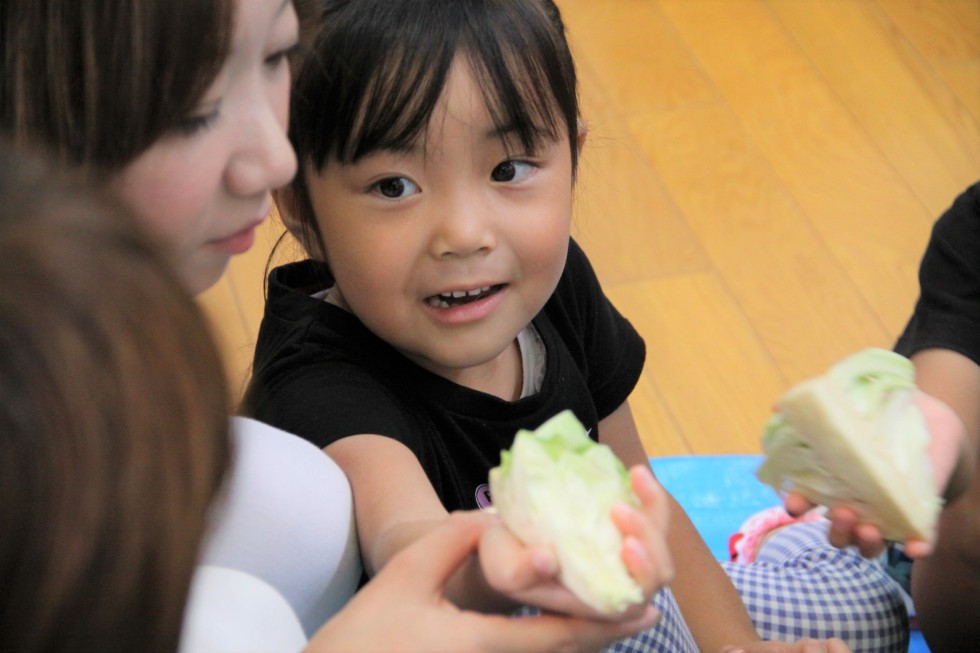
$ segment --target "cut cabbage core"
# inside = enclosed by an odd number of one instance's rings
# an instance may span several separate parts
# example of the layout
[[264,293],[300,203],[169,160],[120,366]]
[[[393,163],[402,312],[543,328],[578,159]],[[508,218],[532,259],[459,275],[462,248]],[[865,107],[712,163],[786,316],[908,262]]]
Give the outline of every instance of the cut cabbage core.
[[778,400],[761,440],[766,459],[756,473],[761,481],[780,491],[792,490],[819,504],[831,506],[844,502],[857,508],[863,517],[880,527],[885,538],[903,541],[913,538],[932,542],[941,502],[936,492],[928,450],[930,437],[920,410],[911,401],[915,387],[913,364],[906,358],[889,350],[871,348],[857,353],[835,364],[824,376],[808,380],[792,388]]

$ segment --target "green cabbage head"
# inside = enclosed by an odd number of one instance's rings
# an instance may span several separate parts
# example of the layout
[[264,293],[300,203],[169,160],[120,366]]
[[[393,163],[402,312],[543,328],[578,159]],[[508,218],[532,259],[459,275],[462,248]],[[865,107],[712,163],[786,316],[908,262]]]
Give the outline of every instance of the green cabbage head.
[[500,465],[490,471],[489,480],[495,509],[511,532],[528,546],[553,546],[559,562],[561,582],[581,600],[602,613],[616,613],[644,600],[641,588],[629,574],[621,558],[622,537],[611,518],[611,510],[616,503],[639,504],[624,466],[608,447],[592,441],[572,411],[566,410],[551,418],[534,431],[519,430],[510,450],[502,452]]

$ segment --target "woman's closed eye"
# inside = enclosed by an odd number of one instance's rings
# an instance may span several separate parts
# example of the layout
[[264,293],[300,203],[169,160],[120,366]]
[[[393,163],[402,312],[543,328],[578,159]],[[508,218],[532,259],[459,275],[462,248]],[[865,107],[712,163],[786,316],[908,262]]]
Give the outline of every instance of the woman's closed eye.
[[531,162],[519,160],[506,160],[497,165],[491,173],[491,177],[493,181],[503,183],[519,182],[525,179],[537,169],[537,166]]
[[412,181],[404,177],[387,177],[376,182],[369,188],[372,193],[378,194],[387,199],[402,199],[420,192],[419,187]]
[[182,136],[189,137],[206,130],[215,124],[220,116],[220,102],[211,109],[203,113],[186,117],[180,120],[175,126],[176,131]]
[[266,66],[273,70],[289,62],[300,55],[302,47],[300,43],[296,42],[290,46],[277,51],[266,57],[265,62]]

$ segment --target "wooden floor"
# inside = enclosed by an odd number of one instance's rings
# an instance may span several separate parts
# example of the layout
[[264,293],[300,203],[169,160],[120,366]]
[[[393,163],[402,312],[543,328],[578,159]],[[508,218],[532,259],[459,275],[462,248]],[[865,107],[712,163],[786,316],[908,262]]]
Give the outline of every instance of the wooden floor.
[[[647,339],[647,370],[630,401],[649,455],[754,452],[771,403],[790,384],[817,373],[842,356],[864,346],[892,346],[917,295],[916,270],[932,222],[966,186],[980,178],[980,0],[560,0],[581,76],[583,114],[591,129],[579,177],[574,234],[588,252],[610,297]],[[264,269],[271,244],[282,228],[272,224],[252,252],[234,261],[223,282],[202,298],[221,335],[235,389],[243,385],[261,313]]]

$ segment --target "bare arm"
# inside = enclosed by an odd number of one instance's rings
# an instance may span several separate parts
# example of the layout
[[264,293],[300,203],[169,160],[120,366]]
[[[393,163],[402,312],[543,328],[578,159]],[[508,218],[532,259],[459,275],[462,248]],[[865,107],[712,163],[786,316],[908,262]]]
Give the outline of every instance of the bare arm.
[[916,381],[919,389],[949,406],[962,422],[966,432],[966,440],[954,443],[951,449],[957,456],[957,461],[944,488],[944,495],[949,499],[953,499],[961,494],[970,483],[980,440],[980,367],[968,357],[950,350],[940,349],[928,349],[916,353],[911,357],[916,369]]
[[444,648],[449,641],[458,650],[540,653],[560,650],[571,652],[592,650],[653,625],[657,615],[650,606],[636,618],[622,621],[597,621],[548,615],[516,619],[495,615],[483,615],[458,609],[444,597],[444,584],[475,552],[482,537],[495,522],[487,516],[473,513],[457,513],[394,557],[382,572],[316,634],[307,647],[306,653],[377,650],[428,651]]
[[[446,522],[449,517],[414,454],[396,440],[376,435],[359,435],[345,438],[324,449],[347,474],[351,483],[364,565],[370,574],[375,575],[402,550]],[[536,605],[551,611],[582,616],[596,616],[595,611],[583,603],[557,580],[558,564],[552,548],[525,546],[501,526],[487,531],[480,543],[478,556],[467,558],[445,584],[445,596],[462,608],[491,612],[508,612],[523,604]],[[648,598],[668,581],[672,573],[664,533],[668,515],[663,492],[646,467],[645,474],[633,475],[634,486],[641,500],[642,508],[623,507],[613,517],[624,536],[624,561]],[[614,618],[631,620],[644,611],[644,606],[637,606]],[[379,470],[378,461],[384,461],[383,470]]]
[[[980,556],[976,544],[980,539],[980,461],[975,452],[980,436],[980,367],[970,359],[952,351],[933,349],[917,353],[912,358],[917,370],[917,381],[920,389],[947,404],[961,418],[968,437],[967,453],[961,457],[967,464],[957,468],[946,491],[951,501],[944,509],[940,519],[938,540],[932,554],[916,562],[912,591],[920,623],[930,645],[936,650],[961,650],[969,643],[980,641],[980,606],[975,599],[980,593]],[[969,484],[964,494],[961,486]],[[971,484],[970,472],[974,472]]]
[[[365,568],[371,576],[375,575],[400,551],[444,522],[449,516],[414,454],[402,444],[390,438],[377,435],[356,435],[339,440],[324,449],[344,471],[350,480],[354,497],[355,515]],[[491,589],[484,579],[476,556],[469,556],[445,584],[446,596],[461,606],[484,611],[504,612],[516,608],[517,604]]]
[[[700,649],[704,651],[719,651],[725,644],[757,642],[759,638],[738,593],[725,572],[715,559],[688,516],[678,502],[670,497],[671,512],[668,545],[675,564],[676,575],[671,588]],[[625,403],[599,424],[600,440],[611,447],[627,466],[650,463],[640,442],[628,403]]]

